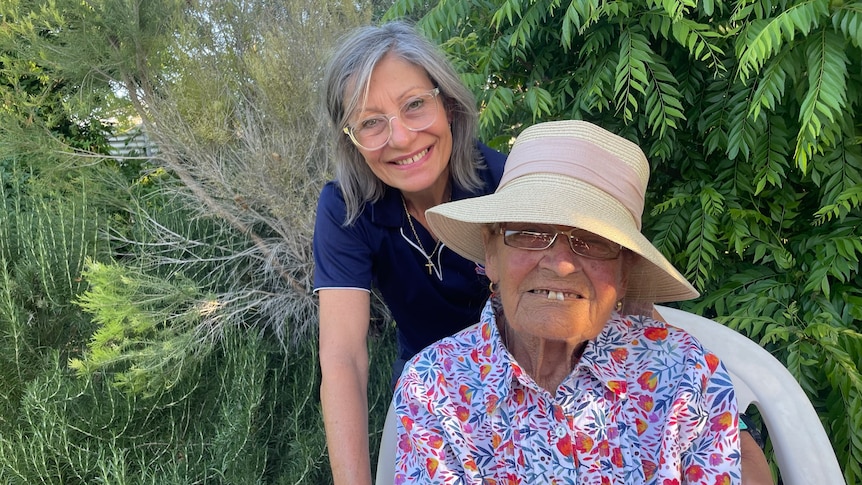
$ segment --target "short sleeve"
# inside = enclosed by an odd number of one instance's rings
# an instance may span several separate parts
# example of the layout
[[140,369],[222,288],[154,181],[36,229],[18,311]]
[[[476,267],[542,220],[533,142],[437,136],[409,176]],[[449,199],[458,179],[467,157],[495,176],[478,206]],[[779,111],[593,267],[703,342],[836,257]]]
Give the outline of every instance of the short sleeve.
[[344,199],[336,182],[332,181],[325,185],[319,197],[313,238],[314,276],[314,285],[315,291],[326,288],[356,288],[370,290],[372,282],[372,252],[369,240],[371,236],[362,224],[354,223],[348,226],[344,225],[346,210]]

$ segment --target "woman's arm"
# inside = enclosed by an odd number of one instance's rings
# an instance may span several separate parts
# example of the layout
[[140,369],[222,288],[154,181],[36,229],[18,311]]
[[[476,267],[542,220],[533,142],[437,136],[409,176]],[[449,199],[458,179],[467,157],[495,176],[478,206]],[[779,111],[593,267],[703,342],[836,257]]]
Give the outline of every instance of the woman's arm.
[[321,390],[321,400],[330,462],[334,485],[372,485],[368,437],[368,417],[367,398],[368,372],[367,334],[370,322],[370,295],[367,291],[351,289],[323,289],[318,292],[320,305],[319,343],[320,351],[319,356],[322,375]]
[[742,485],[774,485],[769,465],[762,450],[750,433],[746,431],[740,431],[740,438],[741,457],[742,471]]

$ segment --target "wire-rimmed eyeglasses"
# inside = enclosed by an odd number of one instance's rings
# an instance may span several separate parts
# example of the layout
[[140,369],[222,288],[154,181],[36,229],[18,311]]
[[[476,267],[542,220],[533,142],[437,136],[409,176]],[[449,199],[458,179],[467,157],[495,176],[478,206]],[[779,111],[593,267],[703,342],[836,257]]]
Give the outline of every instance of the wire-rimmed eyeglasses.
[[515,248],[534,251],[540,251],[550,248],[561,234],[567,238],[571,249],[576,254],[588,258],[600,260],[607,260],[616,259],[622,250],[622,246],[583,229],[576,228],[566,231],[545,232],[536,230],[511,230],[502,225],[498,232],[503,235],[504,244]]
[[362,119],[356,124],[347,126],[343,130],[355,145],[369,151],[380,149],[388,143],[392,134],[392,120],[398,118],[403,126],[410,131],[420,131],[426,129],[434,123],[437,117],[439,88],[435,88],[427,92],[411,97],[401,106],[397,115],[378,115]]

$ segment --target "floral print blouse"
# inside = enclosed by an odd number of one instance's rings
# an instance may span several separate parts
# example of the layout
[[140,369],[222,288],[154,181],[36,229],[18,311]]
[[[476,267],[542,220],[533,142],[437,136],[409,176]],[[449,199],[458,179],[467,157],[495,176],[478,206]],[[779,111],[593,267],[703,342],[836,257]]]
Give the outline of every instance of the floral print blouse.
[[703,349],[696,339],[684,331],[646,317],[613,315],[599,336],[587,344],[579,362],[553,395],[541,388],[519,367],[502,343],[490,300],[478,324],[430,346],[411,360],[399,380],[394,397],[398,434],[395,484],[584,484],[727,485],[740,483],[740,460],[736,401],[730,377],[716,356]]

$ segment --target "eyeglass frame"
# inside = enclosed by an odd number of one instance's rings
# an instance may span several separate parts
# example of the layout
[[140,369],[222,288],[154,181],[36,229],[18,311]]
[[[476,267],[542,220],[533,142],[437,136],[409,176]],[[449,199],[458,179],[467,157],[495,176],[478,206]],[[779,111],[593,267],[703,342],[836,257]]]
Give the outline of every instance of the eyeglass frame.
[[540,248],[519,247],[511,244],[507,237],[517,233],[523,233],[537,235],[550,235],[550,232],[523,230],[507,230],[505,225],[500,225],[497,232],[502,235],[504,244],[509,247],[529,251],[543,251],[551,248],[560,234],[566,235],[569,247],[574,254],[590,259],[607,261],[617,259],[626,247],[598,235],[594,235],[610,243],[609,249],[613,250],[616,246],[616,251],[613,256],[603,257],[599,257],[582,253],[575,249],[574,240],[577,240],[586,245],[586,241],[572,234],[576,231],[581,231],[590,232],[580,228],[573,228],[567,231],[563,231],[555,230],[547,246]]
[[[400,120],[399,116],[403,107],[409,103],[405,103],[398,110],[399,115],[379,115],[387,120],[389,134],[385,142],[374,148],[365,147],[358,141],[353,133],[353,127],[348,124],[342,130],[350,139],[353,144],[360,148],[371,151],[377,150],[388,144],[391,139],[392,133],[392,120],[396,118]],[[412,132],[416,132],[424,130],[433,125],[436,120],[439,113],[439,102],[437,98],[440,94],[440,87],[433,87],[435,88],[415,96],[418,97],[426,95],[430,95],[435,104],[434,117],[430,123],[423,127],[414,129],[406,125],[402,122],[402,126],[406,129]]]

